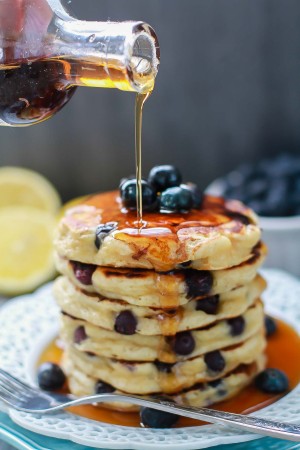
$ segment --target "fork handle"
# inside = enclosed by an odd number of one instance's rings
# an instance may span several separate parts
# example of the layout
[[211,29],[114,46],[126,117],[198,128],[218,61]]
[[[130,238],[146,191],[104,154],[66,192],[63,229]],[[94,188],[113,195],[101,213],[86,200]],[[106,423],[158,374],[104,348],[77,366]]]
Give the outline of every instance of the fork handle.
[[226,412],[205,408],[199,408],[188,406],[181,406],[165,400],[150,398],[145,398],[132,395],[109,393],[111,394],[100,394],[70,401],[66,406],[67,407],[91,403],[114,401],[120,401],[137,405],[144,406],[195,419],[225,425],[229,425],[234,428],[266,436],[300,442],[300,426],[289,423],[285,423],[273,421],[258,417]]

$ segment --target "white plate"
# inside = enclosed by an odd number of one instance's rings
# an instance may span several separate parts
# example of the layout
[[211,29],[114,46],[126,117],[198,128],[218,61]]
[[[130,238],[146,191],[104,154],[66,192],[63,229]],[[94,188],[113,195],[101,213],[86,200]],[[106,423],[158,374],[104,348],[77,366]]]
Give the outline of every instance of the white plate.
[[[32,415],[10,410],[9,415],[15,423],[27,429],[43,435],[70,440],[77,443],[96,448],[149,450],[160,449],[185,450],[201,449],[221,444],[227,444],[248,441],[258,437],[249,433],[236,432],[229,428],[217,425],[160,430],[124,427],[107,424],[86,419],[65,412],[54,415]],[[33,294],[17,298],[2,307],[0,313],[0,344],[1,366],[27,382],[34,384],[34,370],[37,359],[41,351],[57,332],[58,310],[54,303],[51,293],[51,285],[47,285]],[[295,327],[300,335],[300,281],[285,273],[277,270],[265,270],[264,274],[269,282],[269,287],[264,296],[267,311],[272,314],[285,320]],[[300,423],[300,384],[293,391],[279,401],[255,414],[261,417],[296,423]]]

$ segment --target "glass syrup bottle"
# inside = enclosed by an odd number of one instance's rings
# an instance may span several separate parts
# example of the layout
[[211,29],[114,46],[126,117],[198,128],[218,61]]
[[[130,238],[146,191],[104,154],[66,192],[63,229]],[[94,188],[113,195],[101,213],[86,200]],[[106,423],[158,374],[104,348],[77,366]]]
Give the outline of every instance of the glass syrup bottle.
[[69,15],[59,0],[0,0],[0,125],[13,126],[27,126],[41,122],[51,117],[69,101],[78,86],[113,88],[145,94],[153,90],[159,63],[159,48],[155,31],[145,22],[98,22],[77,20]]

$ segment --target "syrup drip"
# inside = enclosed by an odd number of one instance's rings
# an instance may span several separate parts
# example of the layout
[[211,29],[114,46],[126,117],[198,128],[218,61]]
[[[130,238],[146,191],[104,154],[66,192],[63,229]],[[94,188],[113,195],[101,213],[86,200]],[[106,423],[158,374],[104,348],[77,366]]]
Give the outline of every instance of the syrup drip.
[[[157,273],[156,278],[156,283],[158,290],[160,294],[159,298],[161,307],[165,309],[177,308],[179,306],[178,291],[178,279],[176,276],[172,277],[169,274]],[[170,334],[176,334],[174,333],[167,333]]]
[[182,319],[183,315],[182,309],[178,308],[178,309],[173,312],[174,311],[165,311],[160,313],[157,317],[159,322],[161,333],[164,336],[174,336],[178,331],[180,323]]
[[167,340],[164,336],[160,335],[158,340],[157,355],[159,361],[162,361],[166,363],[172,363],[176,362],[176,355],[171,351],[170,350],[170,346]]
[[[268,339],[268,343],[266,353],[268,362],[266,366],[282,370],[288,375],[291,390],[300,382],[300,368],[299,364],[300,356],[300,337],[289,325],[277,319],[278,331]],[[246,388],[234,398],[215,405],[214,408],[219,410],[246,414],[260,409],[267,406],[277,400],[280,397],[264,393],[260,391],[252,384]],[[139,415],[136,413],[123,413],[89,405],[70,408],[71,412],[80,416],[95,420],[118,425],[136,427],[140,427]],[[53,341],[44,351],[40,357],[38,364],[49,361],[56,363],[60,362],[62,355],[62,351]],[[187,418],[180,418],[177,427],[196,426],[201,425],[201,422]],[[160,381],[162,386],[164,382],[164,375],[162,372]]]

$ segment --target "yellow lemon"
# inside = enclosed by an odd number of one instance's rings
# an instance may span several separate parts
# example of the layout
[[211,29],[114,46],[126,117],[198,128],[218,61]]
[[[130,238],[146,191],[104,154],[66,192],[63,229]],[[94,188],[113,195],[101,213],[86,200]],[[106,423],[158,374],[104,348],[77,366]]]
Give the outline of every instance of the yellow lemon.
[[19,167],[13,167],[7,166],[0,168],[0,208],[9,206],[18,205],[29,206],[33,207],[56,214],[60,208],[61,202],[59,195],[53,185],[43,176],[31,170]]
[[53,258],[53,234],[57,221],[49,212],[30,207],[11,206],[0,209],[0,293],[6,295],[14,295],[31,291],[43,283],[51,279],[55,274],[55,270]]

